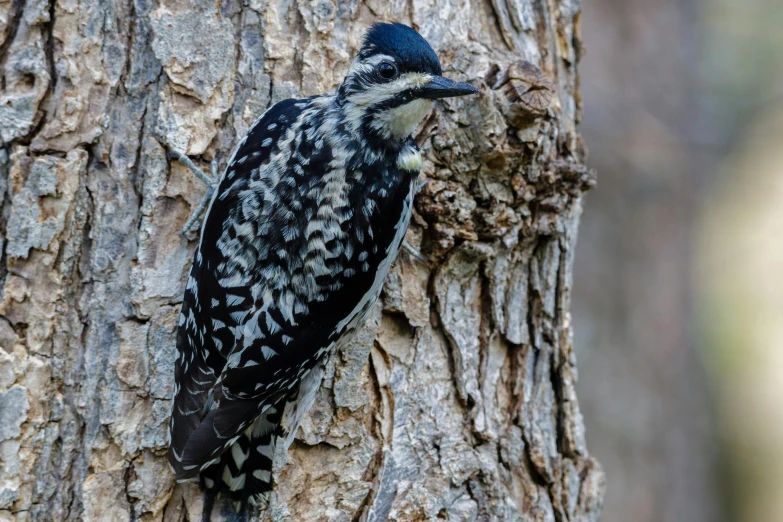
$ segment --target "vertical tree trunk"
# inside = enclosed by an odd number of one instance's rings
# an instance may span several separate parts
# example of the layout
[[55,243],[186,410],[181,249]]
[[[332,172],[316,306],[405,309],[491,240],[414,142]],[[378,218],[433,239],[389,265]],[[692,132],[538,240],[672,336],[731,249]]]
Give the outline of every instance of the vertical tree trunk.
[[572,260],[582,193],[592,182],[575,128],[580,108],[577,73],[580,7],[575,0],[351,0],[225,0],[221,2],[117,0],[0,0],[0,138],[3,261],[0,278],[0,520],[193,521],[200,517],[201,499],[194,484],[175,485],[164,456],[174,354],[174,326],[195,242],[176,235],[205,188],[181,166],[167,162],[167,149],[184,152],[205,166],[215,157],[224,165],[237,138],[272,102],[334,89],[343,78],[365,28],[377,19],[394,19],[413,24],[435,46],[449,75],[483,85],[480,99],[447,101],[425,124],[420,136],[429,183],[417,200],[415,220],[408,237],[427,257],[426,263],[400,255],[373,320],[331,364],[313,410],[277,474],[277,487],[264,521],[489,520],[594,521],[599,517],[604,475],[588,454],[574,386],[576,375],[569,316]]

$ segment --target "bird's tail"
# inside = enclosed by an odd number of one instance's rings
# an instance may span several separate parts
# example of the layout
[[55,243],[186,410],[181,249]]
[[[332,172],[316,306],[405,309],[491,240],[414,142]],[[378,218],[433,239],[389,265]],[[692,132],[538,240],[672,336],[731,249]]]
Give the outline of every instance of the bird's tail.
[[219,495],[226,501],[226,507],[233,516],[233,522],[243,522],[249,520],[252,514],[267,504],[268,494],[272,488],[272,471],[275,446],[280,434],[280,422],[286,400],[282,400],[268,408],[250,427],[243,432],[229,449],[222,454],[219,461],[201,472],[200,481],[205,494],[203,522],[210,522],[212,509]]
[[210,522],[211,510],[218,496],[226,498],[229,509],[234,515],[232,522],[245,522],[260,508],[265,508],[268,502],[268,495],[272,488],[272,474],[275,452],[286,452],[304,415],[311,407],[325,371],[326,360],[322,359],[311,369],[294,392],[277,397],[268,409],[264,404],[263,412],[220,457],[219,461],[201,472],[201,484],[206,494],[203,522]]

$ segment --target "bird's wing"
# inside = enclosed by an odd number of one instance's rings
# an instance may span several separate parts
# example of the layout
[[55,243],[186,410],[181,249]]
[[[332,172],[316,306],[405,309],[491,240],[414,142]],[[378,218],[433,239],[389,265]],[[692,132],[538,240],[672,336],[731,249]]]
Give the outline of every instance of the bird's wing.
[[[195,289],[184,306],[180,339],[184,339],[177,375],[181,387],[175,399],[170,458],[179,478],[193,476],[221,455],[258,415],[269,414],[298,392],[298,386],[341,337],[353,318],[367,312],[381,288],[383,278],[404,234],[412,198],[411,178],[386,171],[346,173],[342,159],[333,161],[340,152],[323,144],[323,136],[316,131],[324,115],[307,102],[296,102],[263,118],[236,154],[216,194],[208,216],[188,287]],[[345,194],[348,186],[364,194],[383,194],[376,198]],[[348,175],[354,175],[350,185],[345,182]]]
[[[237,211],[244,205],[239,196],[252,184],[254,170],[268,162],[276,144],[284,139],[305,105],[299,100],[288,99],[275,104],[258,120],[238,146],[222,178],[209,209],[187,284],[178,326],[177,341],[178,357],[175,364],[175,386],[170,425],[170,440],[169,459],[179,479],[197,475],[199,465],[194,468],[193,458],[186,458],[186,448],[193,446],[197,439],[190,442],[199,427],[218,413],[212,409],[222,397],[215,397],[215,386],[221,376],[242,324],[253,306],[250,283],[229,287],[225,276],[240,259],[233,259],[227,245],[218,245],[226,225],[236,219]],[[222,406],[223,413],[238,417],[252,414],[251,409],[258,407],[258,400],[244,405],[240,403]]]

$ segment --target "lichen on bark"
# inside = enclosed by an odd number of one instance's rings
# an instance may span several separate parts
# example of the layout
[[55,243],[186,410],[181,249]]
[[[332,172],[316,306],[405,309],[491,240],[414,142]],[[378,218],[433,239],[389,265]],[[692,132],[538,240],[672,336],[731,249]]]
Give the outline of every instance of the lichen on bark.
[[481,86],[481,97],[443,102],[419,131],[428,183],[418,198],[408,241],[427,256],[424,264],[404,253],[397,260],[373,317],[352,343],[334,357],[316,401],[285,461],[277,462],[277,485],[264,521],[509,520],[595,521],[603,495],[603,473],[588,452],[574,386],[576,374],[569,308],[573,255],[583,191],[594,183],[576,127],[580,109],[578,77],[580,5],[574,0],[410,0],[403,2],[309,0],[225,1],[208,5],[185,0],[93,2],[87,1],[0,0],[0,138],[1,250],[0,279],[0,520],[93,520],[192,521],[200,518],[201,498],[194,484],[175,485],[165,461],[166,425],[173,378],[174,332],[185,277],[195,244],[176,235],[205,189],[182,167],[167,160],[167,149],[183,151],[205,166],[216,157],[223,166],[235,142],[271,102],[331,90],[340,82],[367,26],[378,19],[412,23],[435,47],[448,75]]

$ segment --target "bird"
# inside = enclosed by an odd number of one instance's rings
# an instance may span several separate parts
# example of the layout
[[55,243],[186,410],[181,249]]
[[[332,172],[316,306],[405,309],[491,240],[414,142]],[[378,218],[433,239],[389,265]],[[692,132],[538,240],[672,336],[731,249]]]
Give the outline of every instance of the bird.
[[177,481],[198,480],[205,493],[204,520],[209,522],[216,498],[224,498],[224,508],[241,521],[267,506],[273,485],[272,466],[275,456],[285,455],[302,418],[313,403],[330,355],[350,340],[365,321],[379,297],[384,280],[402,244],[410,219],[422,161],[420,150],[411,136],[439,99],[480,93],[476,86],[444,78],[438,55],[415,29],[400,23],[376,23],[366,31],[358,52],[340,86],[332,93],[281,101],[269,108],[251,127],[236,147],[220,179],[201,172],[185,155],[173,154],[210,185],[209,201],[186,285],[178,324],[168,459]]

